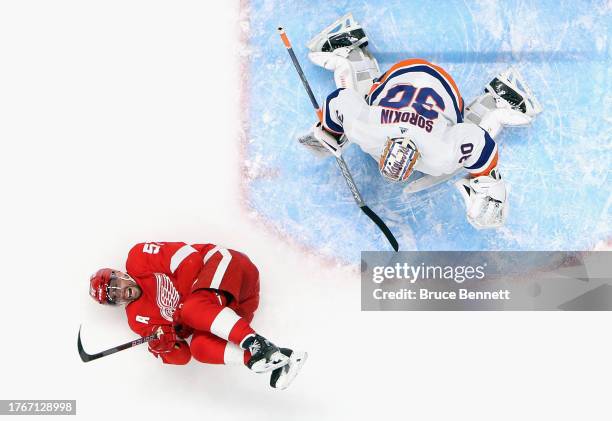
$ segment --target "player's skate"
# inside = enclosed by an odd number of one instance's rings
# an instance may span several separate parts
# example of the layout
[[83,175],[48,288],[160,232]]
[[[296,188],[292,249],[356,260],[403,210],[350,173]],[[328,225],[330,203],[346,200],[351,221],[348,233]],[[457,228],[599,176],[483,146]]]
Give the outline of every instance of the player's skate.
[[281,367],[289,363],[289,358],[282,353],[279,348],[270,342],[265,338],[257,334],[253,334],[246,338],[241,345],[241,348],[247,350],[251,353],[251,357],[247,363],[248,368],[257,373],[261,373],[268,372]]
[[293,381],[301,369],[307,358],[307,353],[295,351],[287,348],[279,348],[283,355],[289,357],[289,363],[282,367],[274,370],[271,375],[270,382],[270,386],[281,390],[286,389]]
[[522,126],[531,123],[534,117],[542,111],[542,107],[520,73],[516,68],[511,67],[494,78],[485,88],[485,93],[473,101],[466,109],[465,115],[466,120],[478,125],[489,132],[494,139],[503,126]]
[[367,49],[368,39],[362,27],[356,21],[350,12],[326,28],[312,39],[307,45],[310,51],[308,58],[315,64],[329,70],[334,71],[334,77],[337,87],[351,87],[364,94],[368,92],[374,78],[381,74],[376,60]]

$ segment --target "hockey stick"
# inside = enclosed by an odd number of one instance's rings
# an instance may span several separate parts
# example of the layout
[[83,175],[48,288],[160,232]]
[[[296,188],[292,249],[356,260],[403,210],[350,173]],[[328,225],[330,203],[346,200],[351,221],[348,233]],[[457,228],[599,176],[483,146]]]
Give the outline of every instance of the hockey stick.
[[159,337],[157,333],[144,337],[138,339],[127,343],[122,344],[106,350],[95,354],[88,354],[84,349],[82,345],[80,333],[81,331],[81,327],[79,328],[77,345],[79,354],[83,362],[87,362],[101,358],[115,353],[150,341]]
[[[342,156],[335,156],[336,161],[356,203],[359,207],[378,227],[383,233],[395,251],[398,251],[398,242],[390,230],[380,217],[367,206],[361,195],[345,161]],[[284,29],[279,26],[278,31],[283,42],[291,58],[295,68],[300,78],[314,108],[320,121],[323,120],[322,112],[299,63]]]

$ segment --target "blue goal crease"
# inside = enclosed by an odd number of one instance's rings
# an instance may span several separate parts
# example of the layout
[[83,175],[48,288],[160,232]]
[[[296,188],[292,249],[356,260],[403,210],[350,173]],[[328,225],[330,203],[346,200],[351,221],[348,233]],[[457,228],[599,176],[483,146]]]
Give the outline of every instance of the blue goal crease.
[[567,2],[545,1],[501,1],[479,4],[461,1],[431,2],[423,0],[412,1],[409,8],[401,0],[351,2],[258,0],[249,3],[248,77],[249,131],[245,166],[251,169],[245,198],[255,212],[299,243],[318,252],[350,262],[358,262],[360,250],[386,250],[390,248],[381,232],[357,207],[333,159],[317,159],[295,141],[309,130],[316,118],[303,87],[275,30],[280,23],[284,26],[319,103],[335,89],[332,73],[308,62],[306,43],[317,33],[350,10],[370,39],[369,45],[383,72],[399,60],[414,57],[425,58],[445,68],[455,80],[467,105],[496,74],[512,65],[517,66],[545,109],[528,128],[504,128],[499,137],[499,168],[510,187],[508,220],[505,228],[477,231],[466,221],[464,204],[451,181],[414,195],[404,195],[402,187],[382,181],[376,162],[353,145],[345,152],[345,159],[367,204],[386,222],[397,237],[402,249],[439,250],[554,250],[591,249],[598,241],[610,238],[610,213],[612,150],[609,146],[612,108],[609,28],[612,23],[612,10],[606,1]]

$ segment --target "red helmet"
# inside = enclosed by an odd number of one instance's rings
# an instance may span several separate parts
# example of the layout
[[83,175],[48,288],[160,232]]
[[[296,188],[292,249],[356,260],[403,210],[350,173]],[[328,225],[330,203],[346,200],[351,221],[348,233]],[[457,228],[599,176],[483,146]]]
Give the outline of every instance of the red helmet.
[[111,303],[108,298],[108,289],[112,275],[115,270],[108,268],[104,268],[99,270],[91,276],[90,281],[90,288],[89,292],[92,298],[101,304],[107,304]]

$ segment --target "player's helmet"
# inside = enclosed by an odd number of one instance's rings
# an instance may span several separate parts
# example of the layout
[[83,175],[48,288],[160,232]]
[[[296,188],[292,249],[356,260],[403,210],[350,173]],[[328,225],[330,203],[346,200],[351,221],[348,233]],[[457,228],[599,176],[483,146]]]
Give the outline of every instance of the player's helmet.
[[101,304],[113,304],[113,300],[109,300],[109,295],[108,293],[111,279],[113,275],[114,269],[104,268],[99,270],[90,277],[90,288],[89,292],[91,297],[95,300]]
[[99,270],[90,277],[90,294],[92,298],[101,304],[124,305],[140,297],[141,293],[140,288],[134,279],[126,273],[108,268],[104,268]]
[[412,172],[413,168],[419,157],[419,153],[414,142],[410,139],[405,137],[400,137],[396,138],[388,138],[379,162],[379,169],[382,175],[388,180],[394,182],[399,182],[406,181]]

